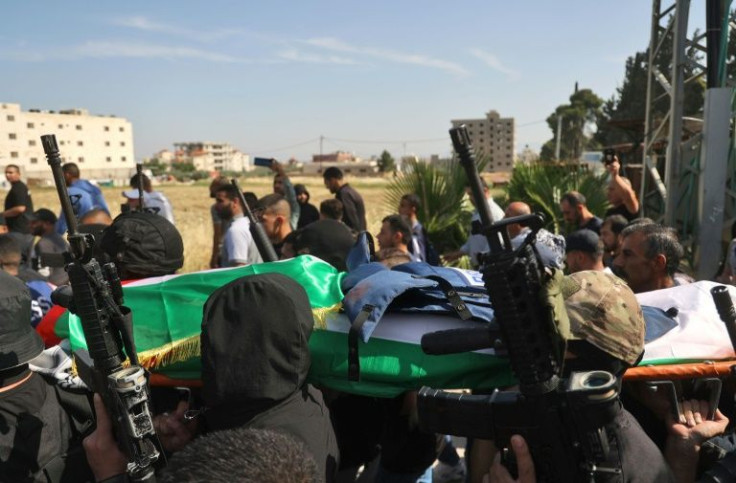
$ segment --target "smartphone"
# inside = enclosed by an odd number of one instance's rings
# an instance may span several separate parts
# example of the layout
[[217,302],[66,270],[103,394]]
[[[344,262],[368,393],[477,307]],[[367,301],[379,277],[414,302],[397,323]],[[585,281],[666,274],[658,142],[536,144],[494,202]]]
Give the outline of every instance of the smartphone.
[[273,160],[272,158],[255,157],[253,161],[254,165],[257,166],[265,167],[269,168],[272,166]]
[[605,164],[609,164],[613,163],[615,155],[615,150],[613,149],[605,149],[603,155],[604,153],[604,162]]

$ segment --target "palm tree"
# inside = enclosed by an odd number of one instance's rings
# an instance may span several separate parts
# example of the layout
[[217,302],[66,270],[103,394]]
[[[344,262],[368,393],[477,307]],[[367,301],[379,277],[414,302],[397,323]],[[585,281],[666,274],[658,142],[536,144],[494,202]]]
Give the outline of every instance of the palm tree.
[[[466,175],[457,160],[451,160],[443,166],[412,160],[407,165],[404,172],[392,181],[387,188],[385,199],[386,206],[393,212],[395,212],[402,196],[409,193],[414,193],[420,198],[421,207],[417,216],[427,231],[428,237],[439,253],[455,249],[464,243],[467,238],[472,208],[465,198]],[[478,163],[479,171],[485,166],[486,160],[482,160]]]
[[607,174],[597,175],[584,169],[579,165],[551,164],[534,163],[529,165],[520,163],[515,167],[510,182],[505,188],[506,194],[510,201],[523,201],[528,203],[534,211],[543,213],[547,222],[548,228],[556,233],[561,232],[562,216],[559,204],[561,196],[570,191],[578,191],[586,197],[586,204],[589,210],[598,216],[602,216],[608,206],[605,190]]

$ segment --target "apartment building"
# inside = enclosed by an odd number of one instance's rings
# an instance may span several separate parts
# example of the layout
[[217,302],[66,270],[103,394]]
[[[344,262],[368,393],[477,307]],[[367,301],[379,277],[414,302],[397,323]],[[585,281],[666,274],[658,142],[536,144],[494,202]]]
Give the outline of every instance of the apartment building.
[[514,162],[515,128],[514,118],[502,118],[497,111],[492,110],[487,113],[485,118],[479,119],[463,119],[451,120],[452,126],[457,127],[463,124],[467,126],[469,135],[477,156],[486,156],[489,160],[487,171],[512,171]]
[[174,163],[190,163],[194,165],[197,170],[212,172],[217,171],[234,171],[241,172],[251,170],[250,156],[241,152],[229,144],[225,143],[203,142],[181,142],[179,143],[174,143]]
[[40,135],[55,134],[63,162],[77,162],[84,178],[102,180],[119,180],[129,178],[135,171],[132,124],[126,119],[114,116],[104,116],[90,115],[86,109],[75,109],[56,111],[44,111],[36,109],[22,112],[20,104],[0,103],[0,165],[15,164],[21,168],[22,177],[33,182],[50,182],[53,178],[41,145]]

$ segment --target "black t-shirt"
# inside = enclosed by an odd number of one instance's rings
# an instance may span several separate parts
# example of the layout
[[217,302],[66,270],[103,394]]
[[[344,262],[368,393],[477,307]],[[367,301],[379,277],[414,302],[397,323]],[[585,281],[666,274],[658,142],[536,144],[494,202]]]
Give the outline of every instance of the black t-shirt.
[[305,203],[300,205],[300,214],[297,227],[299,229],[312,223],[319,220],[320,215],[318,209],[313,205],[309,203]]
[[632,213],[627,210],[625,203],[617,206],[610,208],[605,212],[605,217],[618,214],[623,216],[629,221],[630,221],[638,217],[638,213]]
[[600,230],[603,223],[602,219],[596,216],[595,216],[586,223],[578,229],[588,229],[595,232],[595,233],[600,234]]
[[13,183],[11,189],[6,195],[4,209],[7,210],[14,207],[21,206],[26,206],[26,211],[18,216],[6,218],[7,227],[9,231],[13,232],[30,233],[28,215],[33,214],[33,206],[30,193],[25,183],[18,181]]

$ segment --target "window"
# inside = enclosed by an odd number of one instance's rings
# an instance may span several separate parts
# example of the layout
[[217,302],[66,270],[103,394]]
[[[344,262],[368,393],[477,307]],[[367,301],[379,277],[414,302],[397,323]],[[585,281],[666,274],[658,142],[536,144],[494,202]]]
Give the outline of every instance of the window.
[[124,155],[122,158],[121,156],[121,161],[126,161],[127,159]]
[[30,158],[30,163],[32,164],[36,164],[38,163],[38,159],[34,157]]
[[9,133],[9,139],[13,140],[17,139],[17,137],[15,133]]
[[14,116],[12,115],[7,115],[7,121],[11,121],[11,122],[15,120]]
[[65,140],[64,142],[63,140],[58,143],[61,145],[65,145]]
[[112,160],[112,158],[108,156],[107,158],[106,156],[106,161],[109,162],[113,161]]
[[77,146],[83,146],[83,141],[77,141]]
[[124,127],[119,127],[119,131],[122,132],[124,132]]
[[63,129],[63,124],[59,124],[58,127],[58,129]]
[[28,129],[32,129],[36,126],[33,125],[35,124],[30,122],[26,124]]
[[109,126],[104,126],[104,131],[109,131],[109,129],[110,131]]
[[13,152],[10,153],[11,158],[18,158],[18,152],[13,151]]
[[82,130],[82,125],[76,125],[76,130]]
[[123,141],[121,141],[120,144],[121,147],[124,147],[125,146],[125,142]]
[[84,157],[78,157],[78,162],[84,162]]
[[109,141],[105,141],[105,146],[110,146],[110,142]]
[[34,140],[29,140],[28,142],[29,146],[36,146],[36,141]]

